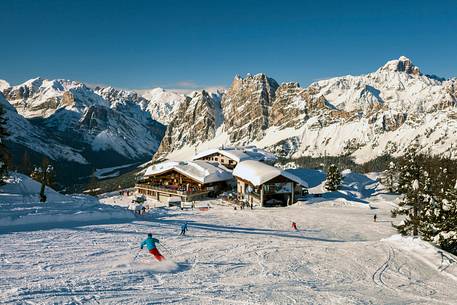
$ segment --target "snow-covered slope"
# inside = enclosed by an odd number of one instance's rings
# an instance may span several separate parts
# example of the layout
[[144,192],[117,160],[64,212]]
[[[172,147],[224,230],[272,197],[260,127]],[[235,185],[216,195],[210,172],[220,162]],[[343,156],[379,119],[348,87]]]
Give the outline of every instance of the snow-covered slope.
[[35,230],[40,228],[69,227],[76,224],[86,223],[104,223],[123,220],[129,220],[134,219],[132,213],[120,208],[103,205],[94,197],[83,195],[74,195],[70,196],[61,194],[46,186],[45,193],[48,201],[44,204],[39,202],[39,195],[41,184],[27,176],[13,172],[11,176],[6,180],[6,184],[0,187],[0,233],[21,230]]
[[[167,144],[167,149],[159,151],[155,157],[174,159],[193,151],[198,143],[198,149],[223,145],[240,145],[253,144],[287,157],[335,155],[351,155],[359,162],[364,162],[386,153],[397,156],[402,154],[410,143],[417,140],[422,147],[423,152],[440,155],[444,154],[456,158],[457,154],[452,145],[457,141],[457,79],[444,80],[434,76],[425,75],[407,58],[403,56],[398,59],[389,61],[375,72],[358,76],[344,76],[316,82],[303,89],[296,83],[285,83],[278,86],[275,81],[261,74],[244,78],[236,77],[227,93],[222,100],[223,121],[215,132],[209,134],[207,138],[197,141],[188,133],[186,139]],[[196,112],[197,119],[203,120],[204,115]]]
[[[0,261],[0,303],[23,304],[150,304],[152,299],[154,304],[218,305],[361,304],[404,304],[455,305],[457,270],[456,257],[416,238],[406,238],[395,235],[390,211],[393,203],[373,194],[367,198],[368,204],[361,205],[353,197],[327,198],[315,198],[284,208],[260,208],[237,210],[218,199],[198,202],[194,210],[156,208],[130,222],[105,224],[97,224],[51,230],[33,230],[0,235],[1,252]],[[166,261],[158,262],[144,248],[141,252],[138,245],[150,232],[159,240],[158,249],[166,257]],[[101,199],[108,204],[128,206],[135,197],[116,194]],[[179,236],[179,227],[188,222],[187,236]],[[357,185],[366,185],[364,181],[371,178],[352,176]],[[148,197],[147,205],[152,207],[159,203]],[[291,230],[291,221],[297,222],[298,230]],[[372,221],[375,212],[379,221]],[[368,209],[368,205],[377,209]],[[209,207],[203,210],[197,207]]]

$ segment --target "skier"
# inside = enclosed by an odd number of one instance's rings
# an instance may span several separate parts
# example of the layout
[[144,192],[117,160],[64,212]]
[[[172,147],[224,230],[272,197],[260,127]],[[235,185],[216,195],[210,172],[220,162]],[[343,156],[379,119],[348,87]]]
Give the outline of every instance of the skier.
[[161,261],[165,259],[166,258],[162,256],[158,250],[156,246],[156,243],[160,243],[158,239],[153,238],[151,233],[148,233],[148,237],[140,244],[140,248],[143,249],[144,245],[146,245],[149,252],[152,255],[159,261]]
[[292,228],[296,231],[298,231],[297,224],[294,222],[292,222]]
[[185,222],[181,227],[181,231],[179,235],[181,236],[185,236],[187,229],[188,231],[187,222]]
[[373,218],[374,222],[378,221],[377,220],[377,216],[375,213]]

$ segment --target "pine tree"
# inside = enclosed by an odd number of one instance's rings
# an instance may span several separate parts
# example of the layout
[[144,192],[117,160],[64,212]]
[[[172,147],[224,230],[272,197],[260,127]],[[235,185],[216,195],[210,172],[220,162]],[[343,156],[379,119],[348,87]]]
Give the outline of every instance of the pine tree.
[[384,171],[383,178],[383,182],[384,184],[388,189],[390,193],[397,191],[398,177],[396,165],[391,161],[388,166],[388,168]]
[[398,189],[402,196],[402,198],[396,209],[392,210],[392,217],[396,217],[398,215],[404,215],[405,217],[403,221],[398,225],[393,226],[402,234],[407,235],[411,234],[415,236],[419,235],[419,230],[422,223],[423,214],[425,206],[429,205],[432,199],[431,180],[428,173],[423,168],[420,164],[421,162],[421,156],[418,155],[418,146],[415,144],[409,147],[400,165],[400,171]]
[[457,180],[454,185],[437,194],[437,201],[427,212],[425,218],[426,226],[424,226],[423,235],[425,240],[430,240],[444,249],[457,254]]
[[10,135],[8,131],[7,132],[6,124],[7,120],[5,116],[6,114],[5,109],[4,111],[3,105],[0,104],[0,184],[4,184],[4,176],[6,176],[7,172],[7,168],[9,157],[9,153],[5,144],[5,139]]
[[327,178],[325,184],[325,189],[329,191],[336,191],[340,187],[341,181],[342,179],[341,174],[338,168],[335,164],[331,164],[328,169]]
[[28,175],[31,173],[32,169],[32,165],[30,159],[29,154],[26,149],[23,155],[21,163],[21,170],[24,174]]
[[53,167],[50,163],[49,165],[49,161],[46,157],[43,161],[42,167],[35,167],[31,175],[32,178],[40,182],[41,182],[41,186],[39,195],[40,197],[40,202],[46,202],[47,198],[46,194],[45,196],[45,191],[46,185],[50,186],[53,182],[54,176],[54,169]]

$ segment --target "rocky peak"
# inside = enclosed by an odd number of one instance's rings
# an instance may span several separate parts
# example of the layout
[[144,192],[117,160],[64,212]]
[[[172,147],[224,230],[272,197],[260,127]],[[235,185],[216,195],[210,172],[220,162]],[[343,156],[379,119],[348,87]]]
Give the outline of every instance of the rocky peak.
[[154,156],[154,159],[159,159],[174,150],[179,149],[186,145],[194,145],[208,140],[214,138],[217,129],[221,123],[221,111],[219,103],[210,96],[206,90],[193,92],[190,96],[186,97],[185,101],[180,104],[171,121],[167,127],[164,137],[157,152]]
[[395,60],[388,61],[385,65],[378,70],[379,71],[403,72],[414,75],[421,75],[421,73],[419,67],[415,66],[410,59],[404,56],[400,56],[400,58]]
[[274,79],[269,78],[264,74],[257,74],[253,76],[249,74],[245,78],[235,77],[228,91],[223,97],[221,102],[224,115],[225,130],[230,134],[230,141],[235,143],[241,140],[251,141],[255,139],[259,139],[263,137],[263,131],[269,127],[269,116],[270,108],[275,98],[275,93],[279,85]]

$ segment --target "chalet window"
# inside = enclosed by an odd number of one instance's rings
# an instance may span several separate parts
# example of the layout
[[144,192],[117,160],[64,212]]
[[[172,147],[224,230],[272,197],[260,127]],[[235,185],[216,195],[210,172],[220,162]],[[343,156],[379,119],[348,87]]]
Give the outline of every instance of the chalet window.
[[215,161],[218,161],[218,158],[215,158]]

